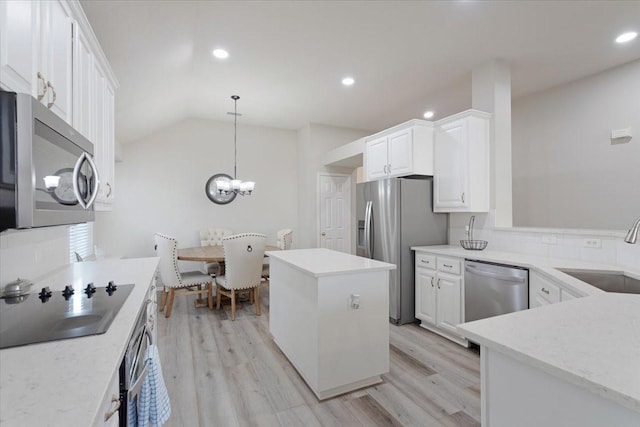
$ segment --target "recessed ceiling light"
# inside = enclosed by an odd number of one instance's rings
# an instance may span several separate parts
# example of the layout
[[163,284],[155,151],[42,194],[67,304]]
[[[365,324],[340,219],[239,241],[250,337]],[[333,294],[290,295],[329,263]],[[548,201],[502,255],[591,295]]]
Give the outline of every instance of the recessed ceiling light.
[[222,59],[226,59],[229,55],[227,51],[223,49],[216,49],[214,50],[213,51],[213,55],[217,58]]
[[432,118],[434,116],[434,112],[432,111],[428,111],[424,113],[423,117],[426,119]]
[[625,43],[630,41],[636,38],[638,34],[637,32],[627,32],[618,36],[615,41],[618,43]]
[[355,82],[355,80],[351,77],[346,77],[342,79],[342,84],[346,86],[350,86],[354,84]]

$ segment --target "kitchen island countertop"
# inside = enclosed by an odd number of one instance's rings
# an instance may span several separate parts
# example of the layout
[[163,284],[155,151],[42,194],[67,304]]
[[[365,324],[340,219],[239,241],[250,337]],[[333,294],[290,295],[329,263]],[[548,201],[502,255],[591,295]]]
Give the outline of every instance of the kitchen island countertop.
[[354,273],[365,271],[371,272],[376,271],[383,271],[395,269],[396,265],[323,248],[315,248],[313,249],[305,249],[281,251],[269,251],[268,254],[271,258],[276,258],[297,269],[316,277]]

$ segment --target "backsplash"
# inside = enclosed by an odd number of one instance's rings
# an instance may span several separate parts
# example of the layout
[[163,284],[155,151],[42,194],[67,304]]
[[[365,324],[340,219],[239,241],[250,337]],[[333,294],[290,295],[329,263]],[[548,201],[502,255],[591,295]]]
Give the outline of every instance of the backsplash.
[[[567,229],[507,228],[494,228],[494,211],[487,213],[475,213],[474,239],[489,241],[487,249],[520,253],[532,255],[574,259],[591,262],[614,264],[640,272],[640,241],[636,244],[629,244],[624,242],[625,231]],[[467,239],[465,228],[468,224],[471,214],[454,213],[450,215],[449,235],[451,245],[459,245],[459,241]],[[585,247],[586,240],[598,247]]]
[[0,288],[19,277],[24,279],[35,280],[50,272],[68,264],[68,226],[60,226],[21,230],[8,230],[0,233]]

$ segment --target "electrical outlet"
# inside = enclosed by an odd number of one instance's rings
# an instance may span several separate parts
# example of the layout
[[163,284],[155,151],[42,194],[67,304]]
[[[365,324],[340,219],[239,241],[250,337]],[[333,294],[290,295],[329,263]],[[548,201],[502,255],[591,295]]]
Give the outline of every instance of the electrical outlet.
[[542,243],[552,245],[556,245],[557,243],[557,237],[554,235],[544,235],[542,238]]
[[351,294],[349,300],[349,305],[352,310],[356,310],[360,308],[360,295],[358,294]]
[[583,247],[588,248],[601,248],[601,239],[591,238],[587,239],[583,239]]

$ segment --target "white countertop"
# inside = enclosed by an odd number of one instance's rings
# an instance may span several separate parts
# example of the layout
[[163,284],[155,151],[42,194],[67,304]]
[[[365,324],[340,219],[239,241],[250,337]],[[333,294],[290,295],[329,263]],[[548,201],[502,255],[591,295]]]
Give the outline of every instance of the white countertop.
[[610,399],[628,408],[640,412],[640,295],[605,293],[600,295],[587,297],[463,324],[458,326],[465,336],[472,340],[572,383],[583,387],[605,398]]
[[114,374],[119,368],[130,335],[145,298],[158,263],[159,258],[143,258],[139,259],[113,259],[90,262],[74,263],[55,272],[49,277],[34,284],[31,292],[38,292],[41,287],[48,286],[54,291],[64,289],[65,285],[71,284],[77,289],[92,281],[97,286],[105,286],[111,279],[117,284],[135,283],[135,286],[105,334],[36,344],[0,350],[0,423],[4,427],[46,425],[62,426],[81,425],[85,426],[94,425],[103,414],[98,413]]
[[623,271],[630,276],[640,278],[640,272],[621,268],[614,265],[551,257],[538,256],[490,250],[470,251],[453,245],[411,247],[415,251],[520,266],[542,273],[560,282],[583,297],[560,303],[462,324],[457,327],[465,337],[572,383],[582,386],[602,396],[634,410],[640,411],[640,295],[607,293],[560,271],[555,268],[567,268],[612,271]]
[[315,277],[328,276],[333,275],[366,271],[382,271],[391,270],[397,267],[393,264],[387,263],[323,248],[316,248],[314,249],[304,249],[280,251],[267,251],[268,257],[279,259],[290,265]]

